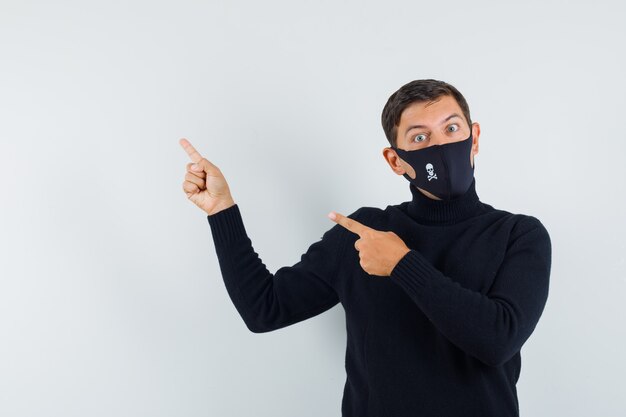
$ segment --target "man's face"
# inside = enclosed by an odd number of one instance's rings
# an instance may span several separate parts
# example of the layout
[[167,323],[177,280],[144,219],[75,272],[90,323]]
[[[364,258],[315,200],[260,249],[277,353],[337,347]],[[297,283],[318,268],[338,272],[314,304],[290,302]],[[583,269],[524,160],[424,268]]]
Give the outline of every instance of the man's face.
[[[397,132],[397,147],[408,151],[420,149],[434,145],[440,145],[464,140],[469,137],[471,127],[473,136],[472,150],[470,156],[470,163],[474,166],[474,155],[478,153],[478,141],[480,133],[480,126],[475,121],[470,128],[461,109],[453,96],[441,96],[433,102],[417,102],[410,105],[402,112]],[[416,174],[412,167],[398,156],[392,148],[386,146],[383,150],[383,155],[394,171],[399,175],[406,172],[411,178],[415,178]]]

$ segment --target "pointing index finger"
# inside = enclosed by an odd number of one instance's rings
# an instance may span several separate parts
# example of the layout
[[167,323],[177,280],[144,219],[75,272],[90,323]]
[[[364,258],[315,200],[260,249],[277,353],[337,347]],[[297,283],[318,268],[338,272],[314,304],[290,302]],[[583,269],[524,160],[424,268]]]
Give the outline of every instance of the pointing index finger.
[[362,237],[364,233],[373,230],[373,229],[355,220],[335,212],[328,213],[330,218],[340,225],[344,227],[350,231],[357,234]]
[[187,139],[183,138],[178,141],[187,153],[193,162],[195,163],[199,162],[203,158],[201,154],[195,149]]

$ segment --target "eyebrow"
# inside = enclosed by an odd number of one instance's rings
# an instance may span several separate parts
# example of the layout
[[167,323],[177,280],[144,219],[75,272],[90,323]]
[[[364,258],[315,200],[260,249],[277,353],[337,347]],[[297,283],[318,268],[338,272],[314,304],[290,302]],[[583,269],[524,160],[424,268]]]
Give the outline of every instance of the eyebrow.
[[[439,123],[442,124],[455,117],[461,118],[460,114],[454,113],[448,116]],[[407,128],[405,132],[405,136],[410,130],[417,128],[424,128],[428,126],[422,125],[412,125]]]

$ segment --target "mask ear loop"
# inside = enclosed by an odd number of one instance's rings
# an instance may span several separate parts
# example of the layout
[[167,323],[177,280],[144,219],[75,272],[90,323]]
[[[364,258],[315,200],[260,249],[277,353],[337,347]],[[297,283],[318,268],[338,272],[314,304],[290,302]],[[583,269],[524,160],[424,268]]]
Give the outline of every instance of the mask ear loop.
[[[470,142],[469,146],[469,150],[470,156],[471,158],[471,154],[473,142],[473,135],[472,130],[470,125],[470,134],[469,138],[468,138]],[[471,162],[472,170],[473,174],[475,171],[475,159],[472,158]]]
[[[392,146],[389,147],[395,150],[397,155],[406,162],[406,160],[403,156],[402,153],[406,153],[408,151]],[[408,181],[412,181],[415,179],[411,178],[406,172],[403,174],[402,174]]]

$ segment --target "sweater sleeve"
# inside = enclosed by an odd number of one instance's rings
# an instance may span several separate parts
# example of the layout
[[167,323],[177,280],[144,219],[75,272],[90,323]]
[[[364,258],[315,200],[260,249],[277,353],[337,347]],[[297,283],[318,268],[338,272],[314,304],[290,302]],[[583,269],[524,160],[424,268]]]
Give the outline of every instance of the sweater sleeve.
[[469,354],[490,366],[500,366],[509,360],[518,352],[534,330],[543,311],[548,295],[551,264],[551,242],[548,232],[540,221],[532,216],[525,216],[514,228],[505,256],[490,290],[485,294],[465,288],[445,275],[433,266],[417,250],[410,250],[391,271],[390,279],[401,287],[420,308],[429,319],[450,341]]
[[339,301],[338,295],[333,287],[333,283],[339,271],[346,234],[338,224],[327,230],[319,240],[313,243],[295,265],[281,267],[274,274],[270,273],[254,249],[245,229],[238,204],[207,216],[223,279],[228,293],[233,303],[249,330],[255,333],[268,332],[288,326],[320,314],[336,305]]

